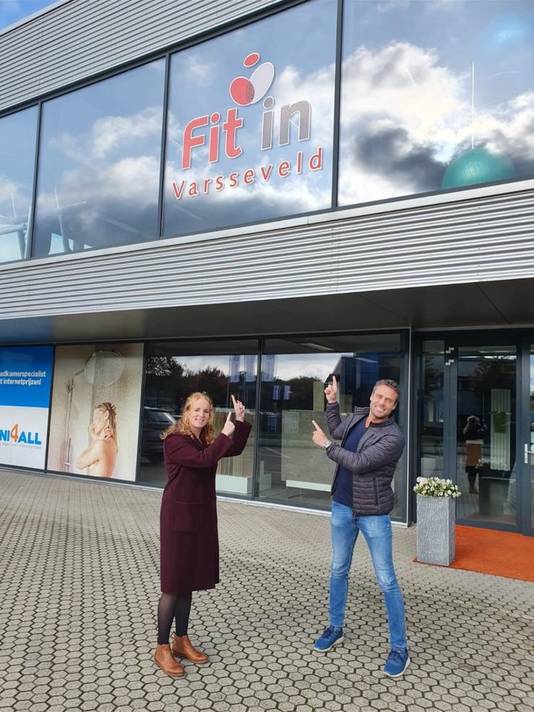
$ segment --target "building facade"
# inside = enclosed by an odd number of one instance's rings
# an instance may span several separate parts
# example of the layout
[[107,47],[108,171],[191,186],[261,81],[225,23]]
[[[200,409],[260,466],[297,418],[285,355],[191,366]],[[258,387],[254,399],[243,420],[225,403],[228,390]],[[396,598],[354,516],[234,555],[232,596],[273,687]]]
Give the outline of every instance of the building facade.
[[162,486],[164,479],[160,433],[176,419],[187,393],[199,389],[213,396],[220,425],[233,393],[245,402],[255,429],[243,456],[221,464],[217,485],[219,494],[322,509],[328,508],[332,465],[311,443],[312,421],[323,419],[325,382],[336,373],[344,412],[366,403],[377,378],[398,379],[403,393],[397,415],[409,442],[394,479],[397,521],[414,521],[412,489],[416,476],[435,474],[456,480],[463,493],[458,505],[459,522],[534,534],[534,306],[534,222],[534,15],[529,0],[496,0],[492,3],[323,0],[274,1],[64,0],[0,33],[0,463],[9,466]]

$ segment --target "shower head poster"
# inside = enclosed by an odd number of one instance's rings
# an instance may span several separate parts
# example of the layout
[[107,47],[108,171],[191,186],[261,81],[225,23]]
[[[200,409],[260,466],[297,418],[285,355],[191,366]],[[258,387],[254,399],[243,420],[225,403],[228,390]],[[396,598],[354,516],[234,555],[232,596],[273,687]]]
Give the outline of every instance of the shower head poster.
[[142,344],[107,344],[103,345],[64,346],[56,348],[49,449],[47,466],[48,470],[133,481],[135,476],[143,361]]
[[36,347],[9,347],[0,349],[0,463],[10,465],[40,469],[44,470],[53,361],[53,348],[48,346]]

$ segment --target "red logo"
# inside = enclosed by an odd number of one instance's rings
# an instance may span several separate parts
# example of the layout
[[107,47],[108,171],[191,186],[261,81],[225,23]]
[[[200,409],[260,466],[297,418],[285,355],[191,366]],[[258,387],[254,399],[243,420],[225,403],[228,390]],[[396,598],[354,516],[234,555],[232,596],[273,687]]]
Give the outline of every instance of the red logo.
[[[239,76],[233,79],[230,85],[229,90],[230,95],[234,102],[240,106],[247,106],[256,103],[265,96],[271,85],[274,79],[275,72],[274,65],[270,62],[264,62],[256,68],[249,78],[243,76]],[[260,61],[260,53],[254,52],[246,56],[242,64],[248,68],[255,66]]]

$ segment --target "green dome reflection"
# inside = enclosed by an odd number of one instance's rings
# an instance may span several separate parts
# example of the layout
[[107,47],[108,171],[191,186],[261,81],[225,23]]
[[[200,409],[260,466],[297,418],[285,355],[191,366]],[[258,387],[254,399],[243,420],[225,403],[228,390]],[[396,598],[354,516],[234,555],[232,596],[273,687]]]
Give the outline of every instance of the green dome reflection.
[[467,151],[454,158],[447,168],[443,177],[441,187],[447,189],[496,181],[508,180],[514,178],[516,174],[512,162],[505,156],[492,153],[484,148],[475,148]]

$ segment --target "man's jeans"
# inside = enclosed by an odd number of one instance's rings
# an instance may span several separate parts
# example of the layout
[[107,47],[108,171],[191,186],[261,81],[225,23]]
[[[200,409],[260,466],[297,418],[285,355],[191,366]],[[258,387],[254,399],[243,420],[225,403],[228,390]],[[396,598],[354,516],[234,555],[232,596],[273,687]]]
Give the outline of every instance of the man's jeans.
[[355,543],[360,529],[365,537],[372,559],[378,583],[384,595],[388,621],[391,646],[392,650],[404,650],[407,646],[403,598],[396,579],[392,557],[392,531],[390,515],[354,516],[351,508],[337,502],[332,501],[331,534],[333,552],[331,569],[329,613],[331,626],[343,627],[348,591],[349,575]]

